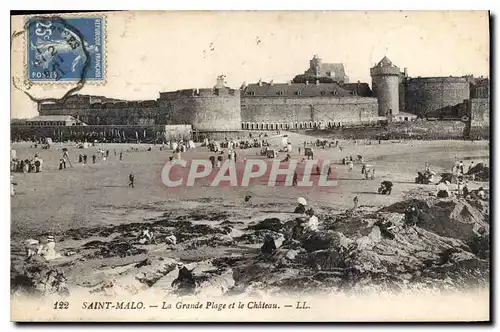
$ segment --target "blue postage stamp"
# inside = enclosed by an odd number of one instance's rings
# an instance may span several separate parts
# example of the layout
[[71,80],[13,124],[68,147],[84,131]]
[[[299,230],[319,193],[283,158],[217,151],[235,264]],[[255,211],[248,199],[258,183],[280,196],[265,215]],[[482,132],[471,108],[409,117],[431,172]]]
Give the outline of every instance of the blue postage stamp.
[[71,17],[39,16],[28,19],[26,23],[27,41],[27,80],[34,82],[62,82],[105,81],[105,37],[104,18],[100,16],[93,17],[81,16]]

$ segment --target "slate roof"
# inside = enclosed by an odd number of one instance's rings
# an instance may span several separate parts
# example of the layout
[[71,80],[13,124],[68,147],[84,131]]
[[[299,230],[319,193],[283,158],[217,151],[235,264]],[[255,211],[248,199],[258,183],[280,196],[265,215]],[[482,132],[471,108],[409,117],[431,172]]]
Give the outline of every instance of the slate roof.
[[[325,74],[328,72],[333,73],[333,75],[329,75],[333,78],[344,79],[345,75],[345,69],[343,63],[323,63],[320,65],[319,72],[319,76],[329,76]],[[311,69],[306,70],[304,74],[309,74],[314,75],[313,69],[309,68]]]
[[291,83],[293,84],[283,83],[271,84],[263,82],[261,86],[258,84],[249,84],[242,92],[242,96],[249,97],[351,97],[353,96],[348,90],[341,88],[337,83],[321,83],[317,85],[313,82],[308,84],[298,83]]
[[358,96],[367,97],[372,97],[372,91],[368,83],[345,83],[341,85],[341,87],[349,91],[355,91]]
[[386,56],[385,55],[377,65],[379,67],[389,67],[393,66],[393,64],[391,60]]

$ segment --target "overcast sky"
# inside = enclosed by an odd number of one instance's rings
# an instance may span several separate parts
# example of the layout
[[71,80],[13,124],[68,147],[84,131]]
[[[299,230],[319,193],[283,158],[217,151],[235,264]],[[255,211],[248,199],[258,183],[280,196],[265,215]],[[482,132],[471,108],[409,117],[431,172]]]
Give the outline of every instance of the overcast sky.
[[[106,84],[98,86],[87,85],[78,93],[93,94],[126,99],[156,99],[159,92],[179,89],[213,87],[217,75],[225,73],[227,85],[236,89],[244,81],[251,83],[260,79],[264,81],[285,82],[306,70],[313,55],[317,54],[326,62],[342,62],[351,82],[361,81],[371,83],[368,69],[386,55],[402,69],[407,66],[410,76],[458,76],[469,74],[489,76],[489,32],[487,12],[357,12],[224,12],[127,12],[107,14],[106,34],[107,60]],[[21,92],[14,89],[12,93],[13,107],[11,117],[29,117],[37,115],[35,105]],[[24,42],[17,40],[13,45],[13,76],[21,73],[24,54]],[[62,95],[67,87],[31,88],[37,97]],[[22,31],[22,20],[13,17],[12,30]]]

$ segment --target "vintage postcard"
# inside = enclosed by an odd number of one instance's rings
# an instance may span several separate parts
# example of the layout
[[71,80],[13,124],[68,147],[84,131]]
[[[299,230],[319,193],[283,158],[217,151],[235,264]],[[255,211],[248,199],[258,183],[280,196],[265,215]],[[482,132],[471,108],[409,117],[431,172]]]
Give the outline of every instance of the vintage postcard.
[[487,11],[294,11],[234,11],[125,11],[11,15],[11,154],[10,158],[11,242],[11,320],[19,322],[112,321],[200,322],[381,322],[490,321],[490,17]]

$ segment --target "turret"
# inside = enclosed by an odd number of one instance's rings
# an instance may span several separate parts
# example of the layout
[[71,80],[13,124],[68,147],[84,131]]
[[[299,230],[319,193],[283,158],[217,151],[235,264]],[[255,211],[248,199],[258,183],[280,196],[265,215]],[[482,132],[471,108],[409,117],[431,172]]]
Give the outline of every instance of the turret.
[[372,88],[374,95],[378,100],[378,108],[379,116],[386,116],[397,115],[399,112],[399,76],[401,75],[400,68],[392,64],[392,63],[385,55],[384,58],[372,68],[369,70],[372,78]]
[[318,57],[318,55],[314,55],[312,60],[310,60],[310,69],[315,76],[320,76],[321,74],[321,66],[322,62],[321,58]]

